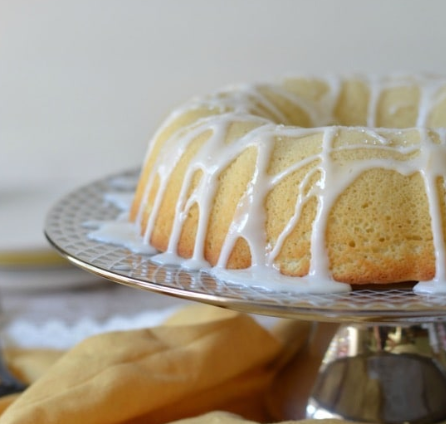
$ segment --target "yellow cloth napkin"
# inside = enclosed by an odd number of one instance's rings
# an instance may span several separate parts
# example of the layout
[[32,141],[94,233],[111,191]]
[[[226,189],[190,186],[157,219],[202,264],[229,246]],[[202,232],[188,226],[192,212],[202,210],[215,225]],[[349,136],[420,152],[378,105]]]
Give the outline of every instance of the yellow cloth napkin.
[[[164,423],[217,410],[224,410],[242,414],[246,419],[265,420],[262,395],[278,368],[289,355],[305,343],[310,327],[307,323],[287,322],[293,327],[292,338],[288,326],[280,326],[273,331],[267,331],[248,315],[207,305],[193,305],[182,310],[161,326],[148,329],[107,333],[88,338],[61,356],[50,366],[40,357],[40,370],[36,372],[30,364],[29,355],[11,362],[30,380],[36,379],[23,394],[0,399],[0,410],[7,408],[0,418],[0,424],[50,424],[54,423],[111,424]],[[53,360],[60,354],[54,352]]]
[[[258,424],[257,422],[245,419],[239,416],[230,413],[219,411],[216,411],[196,417],[183,419],[170,423],[171,424]],[[284,421],[275,424],[291,424],[295,423],[302,424],[347,424],[345,421],[336,419],[320,419],[316,420],[306,419],[307,420],[291,421]],[[349,420],[348,424],[355,424],[355,423]]]

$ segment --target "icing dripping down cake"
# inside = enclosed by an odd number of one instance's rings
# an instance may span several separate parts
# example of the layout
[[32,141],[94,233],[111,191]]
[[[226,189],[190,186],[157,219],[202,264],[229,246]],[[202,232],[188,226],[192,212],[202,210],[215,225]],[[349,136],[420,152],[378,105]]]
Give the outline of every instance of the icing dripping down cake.
[[254,284],[284,284],[316,292],[347,290],[347,284],[388,284],[409,281],[422,281],[416,287],[420,290],[446,291],[445,249],[446,99],[446,79],[426,76],[398,76],[378,78],[354,76],[314,78],[302,77],[286,78],[276,83],[231,86],[208,96],[191,100],[171,113],[151,140],[131,209],[130,218],[137,226],[145,243],[153,246],[161,253],[154,257],[155,261],[180,264],[191,269],[211,267],[215,275]]

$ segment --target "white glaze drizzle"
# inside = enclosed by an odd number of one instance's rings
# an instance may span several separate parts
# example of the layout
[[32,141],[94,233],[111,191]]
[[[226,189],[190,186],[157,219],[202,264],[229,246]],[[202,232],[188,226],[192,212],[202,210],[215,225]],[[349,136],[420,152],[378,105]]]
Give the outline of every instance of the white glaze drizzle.
[[108,203],[113,205],[122,211],[128,211],[130,207],[134,197],[133,192],[107,192],[104,196],[104,200]]
[[150,245],[143,242],[141,237],[138,232],[136,224],[129,222],[105,221],[100,224],[97,230],[93,231],[88,234],[88,238],[100,242],[122,246],[135,253],[146,255],[154,255],[158,251]]
[[378,104],[379,97],[382,88],[380,87],[379,80],[375,77],[370,77],[368,85],[370,91],[369,96],[368,110],[367,121],[367,127],[372,128],[376,126],[376,115]]
[[[349,131],[347,127],[323,127],[332,123],[334,110],[338,100],[342,79],[331,78],[326,80],[331,88],[319,105],[312,107],[295,95],[275,85],[234,86],[201,99],[197,99],[174,111],[155,135],[154,139],[180,115],[195,108],[206,108],[218,113],[199,120],[175,133],[166,141],[148,177],[136,224],[142,219],[149,193],[157,177],[159,185],[144,234],[144,244],[149,243],[170,176],[190,143],[207,131],[211,132],[209,138],[194,157],[184,177],[184,182],[176,205],[175,216],[167,251],[152,257],[155,262],[180,264],[190,269],[197,269],[209,267],[204,257],[204,245],[212,201],[216,193],[218,176],[238,155],[250,147],[258,149],[255,171],[245,193],[240,200],[216,265],[212,271],[214,275],[245,284],[268,286],[267,280],[276,288],[281,284],[284,289],[317,293],[345,291],[349,286],[332,280],[325,242],[325,231],[329,213],[340,194],[364,171],[375,168],[392,169],[406,176],[420,171],[424,179],[430,209],[436,256],[436,276],[432,282],[422,282],[415,287],[417,291],[439,292],[446,291],[445,245],[440,212],[440,203],[435,186],[437,178],[445,176],[446,152],[446,135],[444,130],[435,131],[442,143],[436,145],[425,128],[431,111],[439,100],[437,93],[446,85],[446,81],[420,77],[403,77],[391,79],[361,79],[369,86],[368,128],[352,128],[364,133],[366,137],[358,144],[333,148],[333,143],[338,131]],[[403,132],[390,129],[375,130],[377,105],[382,92],[389,88],[415,84],[420,88],[421,92],[417,124],[420,135],[420,145],[395,147],[390,144],[388,136]],[[317,198],[317,215],[313,225],[311,240],[311,260],[309,275],[302,278],[282,276],[275,268],[275,260],[284,242],[299,219],[303,207],[308,199]],[[264,206],[265,199],[270,190],[293,171],[312,162],[317,163],[300,185],[293,215],[283,229],[274,246],[268,245],[264,230],[265,217]],[[281,136],[299,138],[314,133],[322,133],[321,153],[295,164],[277,175],[268,175],[267,170],[271,154],[272,138]],[[392,150],[407,156],[419,149],[420,153],[403,161],[375,158],[350,163],[347,170],[331,159],[333,151],[358,148]],[[287,118],[261,91],[263,86],[294,104],[308,114],[315,128],[286,127]],[[192,258],[188,260],[179,257],[176,248],[185,218],[193,205],[197,205],[199,210],[197,234]],[[236,241],[240,237],[246,240],[251,250],[252,266],[249,270],[228,271],[225,267]],[[227,144],[225,138],[229,125],[235,122],[250,122],[258,126],[235,143]],[[191,195],[187,195],[194,173],[199,169],[203,177]],[[307,194],[304,187],[315,171],[322,175],[317,183]],[[151,142],[146,158],[150,157],[154,142]]]
[[[414,289],[416,292],[425,293],[446,293],[446,250],[443,229],[440,200],[438,196],[437,183],[437,178],[441,176],[445,177],[446,151],[445,147],[446,141],[446,132],[444,128],[438,131],[441,143],[436,145],[429,136],[426,130],[423,130],[424,135],[424,139],[430,143],[430,148],[422,150],[422,158],[424,165],[420,171],[425,183],[426,192],[429,200],[429,207],[432,223],[431,222],[436,263],[436,273],[434,279],[430,281],[419,282]],[[443,184],[446,184],[446,179],[443,179]]]
[[[84,222],[83,227],[94,230],[89,232],[87,236],[89,239],[105,243],[122,246],[136,253],[146,255],[154,255],[158,251],[149,244],[145,243],[139,233],[138,225],[129,221],[129,210],[133,199],[134,181],[132,185],[130,178],[116,179],[114,178],[108,182],[111,188],[119,188],[124,191],[105,192],[104,197],[104,201],[108,204],[112,205],[122,212],[114,220],[102,221],[97,220]],[[132,189],[132,191],[126,191]]]

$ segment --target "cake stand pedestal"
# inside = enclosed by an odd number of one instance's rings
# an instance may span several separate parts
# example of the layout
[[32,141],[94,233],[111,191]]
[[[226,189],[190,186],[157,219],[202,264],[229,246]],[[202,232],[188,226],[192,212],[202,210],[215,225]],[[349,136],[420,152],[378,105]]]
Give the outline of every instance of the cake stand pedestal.
[[[124,197],[134,191],[129,182],[137,176],[137,171],[128,171],[87,185],[61,199],[49,212],[45,225],[45,234],[52,245],[72,263],[88,271],[115,282],[133,287],[255,314],[320,322],[314,337],[318,349],[306,369],[314,373],[314,384],[305,399],[305,412],[308,417],[321,418],[333,417],[365,422],[400,423],[435,423],[446,418],[446,295],[415,294],[410,287],[393,286],[385,289],[362,289],[346,293],[321,295],[297,293],[291,289],[276,291],[263,288],[261,280],[257,286],[246,286],[216,279],[204,271],[192,272],[173,266],[161,266],[151,261],[149,256],[136,254],[122,247],[90,240],[85,222],[115,220],[122,211],[105,200],[111,197]],[[298,419],[303,417],[298,408],[293,408],[293,401],[307,389],[298,384],[303,380],[297,376],[282,395],[282,407],[275,406],[275,410],[280,412],[280,419]],[[288,376],[293,375],[292,367],[302,363],[304,359],[300,353],[296,359],[284,367],[277,387],[285,387]],[[321,334],[338,327],[334,324],[341,324],[334,335]]]
[[[360,422],[381,423],[434,423],[446,420],[446,397],[445,322],[430,322],[418,325],[392,324],[343,324],[339,326],[325,323],[318,323],[310,346],[282,369],[272,386],[267,399],[270,413],[278,420],[301,418],[337,418]],[[312,381],[311,385],[301,383]]]

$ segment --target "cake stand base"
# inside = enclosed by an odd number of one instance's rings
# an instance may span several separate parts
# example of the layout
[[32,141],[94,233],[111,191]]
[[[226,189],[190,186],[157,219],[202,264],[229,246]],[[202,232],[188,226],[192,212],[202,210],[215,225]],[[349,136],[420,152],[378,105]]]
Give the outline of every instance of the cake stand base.
[[274,383],[268,398],[269,408],[274,418],[280,420],[311,418],[336,418],[359,422],[395,424],[399,423],[428,424],[446,420],[446,325],[443,321],[417,325],[363,324],[341,325],[318,323],[311,341],[306,349],[284,368]]

